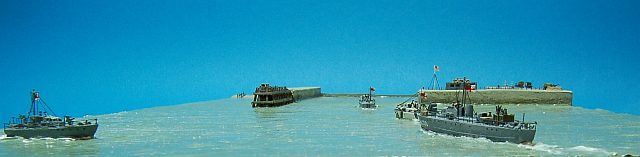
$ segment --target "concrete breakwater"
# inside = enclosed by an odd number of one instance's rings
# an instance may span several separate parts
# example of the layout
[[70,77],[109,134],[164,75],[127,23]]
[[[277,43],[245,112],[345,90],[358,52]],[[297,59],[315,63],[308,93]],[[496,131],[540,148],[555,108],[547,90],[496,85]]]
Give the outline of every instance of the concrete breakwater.
[[[474,90],[468,94],[471,103],[478,104],[547,104],[572,105],[572,101],[573,95],[572,91],[564,90],[550,90],[500,89],[487,89],[483,90]],[[293,96],[296,101],[311,98],[323,96],[326,97],[359,97],[366,93],[321,93],[321,87],[297,87],[295,88],[289,88],[292,92]],[[430,101],[437,103],[451,103],[457,100],[458,97],[461,97],[461,92],[458,90],[422,90],[427,96]],[[376,94],[377,97],[383,96],[386,97],[408,97],[415,96],[415,94]],[[253,99],[253,95],[249,94],[242,98],[246,98]],[[239,98],[237,96],[231,96],[234,98]]]
[[[572,105],[572,91],[564,90],[535,90],[513,89],[488,89],[486,90],[475,90],[469,93],[469,98],[471,103],[478,104],[549,104],[568,105]],[[460,90],[423,90],[426,94],[429,100],[436,103],[451,103],[457,100],[458,97],[462,97]],[[358,97],[363,94],[328,94],[326,93],[322,96],[333,97]],[[409,94],[404,95],[388,94],[378,94],[375,96],[400,97],[410,97],[415,95]]]
[[[489,89],[485,90],[476,90],[469,93],[469,98],[472,103],[479,104],[553,104],[572,105],[572,97],[573,95],[571,91],[563,90],[556,91],[546,90],[532,90],[510,89]],[[424,90],[429,100],[439,103],[450,103],[456,101],[457,95],[461,96],[461,92],[450,90]]]
[[320,87],[296,87],[294,88],[290,88],[288,89],[292,91],[293,97],[296,101],[305,99],[310,98],[318,97],[322,96]]

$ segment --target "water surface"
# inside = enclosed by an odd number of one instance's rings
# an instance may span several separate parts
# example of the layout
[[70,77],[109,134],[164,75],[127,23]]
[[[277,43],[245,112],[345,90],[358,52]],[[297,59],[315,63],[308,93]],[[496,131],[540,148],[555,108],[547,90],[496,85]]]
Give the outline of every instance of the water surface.
[[[417,121],[395,119],[393,109],[396,104],[407,98],[378,98],[379,109],[373,110],[365,110],[357,108],[357,98],[327,97],[305,100],[277,108],[250,108],[250,99],[227,99],[170,106],[150,108],[104,115],[89,116],[99,118],[100,126],[94,140],[52,139],[48,138],[38,139],[6,138],[3,134],[0,143],[0,156],[88,155],[93,156],[205,156],[370,156],[393,155],[424,156],[545,156],[553,155],[562,156],[582,155],[587,156],[599,156],[633,154],[640,155],[640,116],[613,113],[603,110],[591,110],[578,107],[545,105],[504,105],[512,113],[516,113],[516,118],[521,119],[521,113],[526,112],[526,120],[539,121],[538,129],[533,146],[507,143],[498,143],[483,139],[447,136],[421,130]],[[493,111],[494,105],[475,106],[478,111]]]

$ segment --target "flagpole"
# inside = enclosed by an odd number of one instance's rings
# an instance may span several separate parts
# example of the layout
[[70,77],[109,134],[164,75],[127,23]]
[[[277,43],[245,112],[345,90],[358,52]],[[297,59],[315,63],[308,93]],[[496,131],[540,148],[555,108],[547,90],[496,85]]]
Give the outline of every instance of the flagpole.
[[435,90],[437,89],[437,77],[435,69],[433,75],[432,81],[433,79],[432,85],[433,83],[432,89]]
[[437,90],[438,83],[437,76],[437,71],[439,71],[439,66],[435,65],[434,66],[434,70],[432,80],[432,85],[431,89],[433,90]]

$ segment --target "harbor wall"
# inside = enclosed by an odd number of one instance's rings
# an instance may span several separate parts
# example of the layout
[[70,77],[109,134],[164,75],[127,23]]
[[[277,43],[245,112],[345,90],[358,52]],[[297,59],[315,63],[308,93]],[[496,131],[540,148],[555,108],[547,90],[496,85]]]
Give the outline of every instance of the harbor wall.
[[318,97],[322,96],[320,87],[296,87],[294,88],[290,88],[288,89],[292,91],[293,96],[296,101],[305,99],[310,98]]
[[[573,95],[571,91],[563,90],[532,90],[510,89],[489,89],[485,90],[475,90],[469,93],[469,98],[472,103],[479,104],[549,104],[572,105],[572,99]],[[457,95],[461,96],[461,92],[454,90],[423,90],[430,101],[438,103],[450,103],[457,100]]]
[[[487,89],[485,90],[475,90],[469,93],[469,98],[471,103],[480,104],[549,104],[568,105],[572,105],[572,98],[573,96],[572,91],[564,90],[535,90],[513,89]],[[440,103],[451,103],[457,100],[457,95],[461,96],[461,92],[458,90],[423,90],[431,102]],[[343,94],[333,93],[324,93],[323,96],[328,97],[358,97],[366,93],[357,94],[347,93]],[[408,97],[415,96],[412,94],[377,94],[374,96],[399,97]]]
[[[487,89],[483,90],[475,90],[469,93],[469,98],[471,103],[478,104],[547,104],[568,105],[572,105],[573,94],[572,91],[564,90],[539,90],[509,89]],[[291,90],[295,100],[300,100],[324,96],[325,97],[359,97],[366,93],[321,93],[321,87],[297,87],[295,88],[288,88]],[[451,103],[457,100],[457,94],[461,95],[459,90],[423,90],[426,94],[429,100],[436,103]],[[410,97],[415,95],[413,94],[375,94],[375,96],[396,97]],[[254,97],[250,94],[242,98],[247,98],[251,99]],[[236,96],[232,96],[232,98],[239,98]]]

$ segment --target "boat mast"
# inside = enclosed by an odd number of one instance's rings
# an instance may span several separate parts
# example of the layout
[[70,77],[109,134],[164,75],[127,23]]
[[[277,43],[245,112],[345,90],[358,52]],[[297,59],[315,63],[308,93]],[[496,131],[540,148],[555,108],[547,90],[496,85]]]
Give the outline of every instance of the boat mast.
[[369,95],[369,101],[373,100],[372,99],[372,89],[371,91],[372,87],[370,87],[369,92],[370,92]]
[[463,82],[462,87],[463,85],[462,90],[463,90],[462,93],[462,103],[463,107],[467,105],[465,105],[466,93],[466,77],[463,77]]
[[31,105],[30,110],[28,115],[31,115],[36,116],[37,112],[37,93],[34,88],[31,93]]

